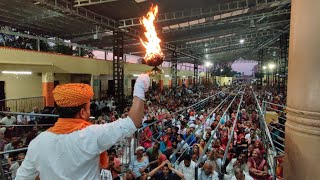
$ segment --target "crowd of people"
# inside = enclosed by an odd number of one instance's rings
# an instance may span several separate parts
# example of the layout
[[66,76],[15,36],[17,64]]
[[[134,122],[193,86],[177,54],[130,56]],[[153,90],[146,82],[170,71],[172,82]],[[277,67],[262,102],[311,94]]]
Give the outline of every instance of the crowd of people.
[[[197,110],[190,108],[186,108],[187,114],[168,113],[163,118],[161,115],[154,119],[160,122],[170,122],[161,136],[154,136],[153,133],[158,134],[158,129],[152,127],[160,124],[153,124],[144,128],[140,138],[140,146],[136,150],[136,156],[133,157],[130,164],[130,171],[126,174],[125,179],[146,179],[150,178],[158,179],[166,173],[166,178],[187,179],[195,179],[196,175],[200,179],[271,179],[270,168],[267,161],[267,148],[262,141],[262,134],[260,130],[260,120],[257,111],[257,105],[251,90],[244,91],[243,101],[240,103],[240,97],[235,98],[235,102],[230,102],[236,93],[233,93],[223,105],[211,114],[213,107],[203,107]],[[163,104],[160,96],[160,100],[153,96],[153,99],[147,108],[152,110],[146,112],[153,112],[155,106]],[[165,103],[170,105],[170,99],[164,97]],[[232,141],[228,147],[228,142],[232,135]],[[233,123],[235,123],[234,133],[231,134],[233,127]],[[238,105],[240,106],[240,111],[237,113]],[[211,105],[215,106],[219,103],[212,103]],[[217,102],[222,102],[218,97]],[[166,108],[163,112],[170,111]],[[157,111],[161,114],[162,110]],[[158,172],[155,176],[154,171]],[[182,106],[182,109],[187,106]],[[214,90],[211,95],[215,92]]]
[[[135,150],[128,167],[124,168],[122,165],[115,147],[108,150],[108,167],[101,169],[101,179],[140,179],[195,179],[196,175],[200,179],[235,179],[239,180],[260,179],[271,179],[268,162],[266,158],[268,149],[262,141],[256,101],[248,88],[242,93],[235,89],[230,88],[226,90],[210,87],[202,87],[194,88],[180,87],[174,91],[170,89],[150,89],[146,96],[144,126],[140,129],[138,139],[139,146]],[[39,126],[39,122],[44,121],[41,117],[20,115],[16,116],[6,114],[1,117],[0,123],[7,126],[0,128],[0,147],[2,152],[26,147],[39,134],[48,128]],[[105,100],[91,102],[91,110],[96,117],[95,124],[111,123],[121,118],[127,117],[130,106],[126,107],[121,113],[117,111],[114,99],[111,97]],[[25,156],[25,151],[1,154],[3,172],[10,172],[10,178],[14,178],[15,173]],[[285,104],[285,93],[274,93],[270,94],[260,91],[258,95],[259,99],[267,99],[276,104]],[[284,128],[272,123],[270,131]],[[29,127],[17,127],[13,125],[33,125]],[[40,113],[39,109],[35,107],[32,113]],[[239,98],[243,93],[243,101]],[[240,112],[236,111],[240,105]],[[206,97],[209,101],[203,101]],[[51,124],[55,120],[51,118]],[[49,112],[54,113],[54,110]]]

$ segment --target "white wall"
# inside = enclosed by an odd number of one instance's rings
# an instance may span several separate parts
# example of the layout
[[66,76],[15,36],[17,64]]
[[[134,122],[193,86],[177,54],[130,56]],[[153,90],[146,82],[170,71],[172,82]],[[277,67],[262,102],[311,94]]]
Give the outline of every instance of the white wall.
[[4,74],[0,73],[0,81],[5,81],[5,89],[6,99],[22,98],[29,97],[33,97],[42,96],[42,76],[37,74],[27,75],[14,75]]

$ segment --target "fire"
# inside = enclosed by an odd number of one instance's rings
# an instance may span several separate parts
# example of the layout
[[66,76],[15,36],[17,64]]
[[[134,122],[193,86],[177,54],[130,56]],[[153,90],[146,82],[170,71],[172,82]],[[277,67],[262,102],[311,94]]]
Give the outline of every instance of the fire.
[[[145,41],[140,38],[140,40],[142,44],[146,49],[146,53],[144,58],[147,63],[147,64],[151,65],[159,64],[159,65],[163,62],[164,56],[164,55],[161,50],[160,44],[161,40],[157,35],[156,30],[154,24],[154,20],[155,20],[158,13],[158,7],[157,5],[151,7],[149,12],[147,13],[147,17],[143,17],[143,19],[139,21],[144,26],[146,31],[144,32],[145,38],[146,36],[147,41]],[[149,62],[151,61],[159,61],[157,62]]]

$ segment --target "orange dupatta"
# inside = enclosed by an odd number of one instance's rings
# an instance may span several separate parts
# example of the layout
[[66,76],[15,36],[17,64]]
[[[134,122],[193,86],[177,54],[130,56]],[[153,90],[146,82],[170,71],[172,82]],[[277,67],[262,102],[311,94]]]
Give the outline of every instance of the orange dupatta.
[[[59,118],[58,120],[53,127],[49,128],[48,131],[57,134],[68,134],[73,132],[79,130],[86,128],[86,127],[91,125],[93,124],[89,122],[82,119],[64,118]],[[100,154],[100,167],[106,169],[107,169],[109,164],[108,160],[109,160],[107,152],[105,151]]]

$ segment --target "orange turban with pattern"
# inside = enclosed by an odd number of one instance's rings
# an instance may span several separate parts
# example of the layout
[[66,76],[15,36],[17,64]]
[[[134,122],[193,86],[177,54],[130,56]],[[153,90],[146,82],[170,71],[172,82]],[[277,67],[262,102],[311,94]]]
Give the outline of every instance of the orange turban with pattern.
[[88,84],[76,83],[72,83],[68,84],[58,85],[53,91],[53,96],[55,101],[58,106],[63,107],[75,107],[80,106],[88,102],[92,98],[94,94],[91,86],[87,85]]

